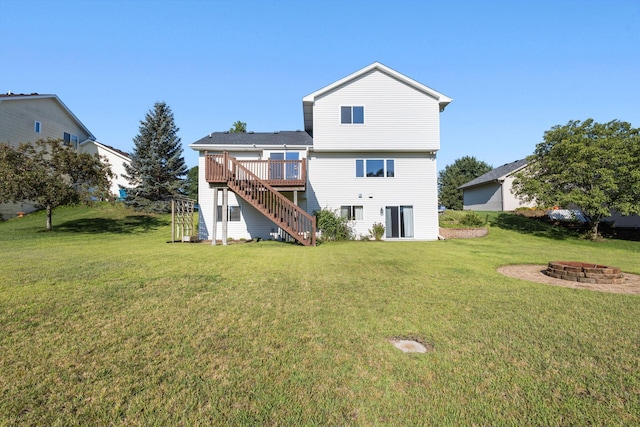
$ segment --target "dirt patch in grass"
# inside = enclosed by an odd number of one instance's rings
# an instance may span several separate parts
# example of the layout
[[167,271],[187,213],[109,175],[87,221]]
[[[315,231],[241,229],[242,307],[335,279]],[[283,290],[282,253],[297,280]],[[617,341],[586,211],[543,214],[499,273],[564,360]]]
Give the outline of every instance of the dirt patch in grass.
[[625,284],[595,284],[576,282],[553,278],[543,273],[548,267],[545,265],[509,265],[498,268],[498,272],[506,276],[545,284],[570,288],[594,290],[595,291],[616,293],[640,295],[640,275],[624,273]]

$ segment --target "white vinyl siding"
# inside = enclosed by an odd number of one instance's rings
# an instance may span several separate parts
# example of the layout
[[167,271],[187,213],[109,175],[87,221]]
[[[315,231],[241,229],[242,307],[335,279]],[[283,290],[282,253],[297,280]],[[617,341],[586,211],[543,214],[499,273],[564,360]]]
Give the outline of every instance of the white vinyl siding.
[[[80,142],[90,137],[82,129],[53,98],[34,98],[32,99],[0,99],[0,142],[6,142],[13,146],[26,142],[32,142],[38,139],[61,139],[65,132],[78,137]],[[40,122],[40,133],[34,132],[34,121]]]
[[[431,150],[435,151],[439,149],[439,105],[436,99],[407,85],[384,73],[376,70],[316,99],[313,109],[314,149],[319,150],[399,150]],[[341,106],[365,106],[364,115],[364,125],[341,125]]]
[[507,176],[502,184],[502,196],[503,200],[502,209],[504,211],[513,211],[520,207],[532,207],[537,204],[534,202],[527,202],[519,198],[511,192],[513,185],[514,178],[510,175],[511,176]]
[[130,160],[119,153],[115,152],[101,144],[99,144],[93,141],[89,141],[78,146],[78,152],[83,153],[87,153],[92,155],[97,154],[101,156],[106,157],[111,169],[115,176],[111,181],[110,192],[118,197],[120,186],[127,187],[131,184],[122,175],[126,174],[126,171],[124,167],[125,162],[130,162]]
[[463,210],[481,210],[498,211],[502,210],[501,189],[500,184],[496,182],[466,189],[463,192]]
[[521,200],[511,193],[513,178],[507,177],[503,183],[491,182],[478,186],[464,189],[463,194],[463,210],[493,211],[512,211],[522,206],[528,207],[536,205],[533,203],[528,203]]
[[[355,156],[350,154],[330,153],[311,153],[309,160],[309,189],[313,189],[313,193],[308,195],[308,213],[324,208],[340,211],[342,206],[363,206],[363,218],[354,223],[357,236],[366,236],[374,223],[385,223],[385,210],[387,206],[413,206],[414,224],[414,240],[436,240],[438,235],[437,210],[436,160],[434,156],[425,154],[421,155],[396,153],[383,153],[384,159],[393,156],[395,160],[396,177],[392,179],[367,179],[357,178],[354,172]],[[380,153],[358,153],[357,157],[361,159],[380,158]]]

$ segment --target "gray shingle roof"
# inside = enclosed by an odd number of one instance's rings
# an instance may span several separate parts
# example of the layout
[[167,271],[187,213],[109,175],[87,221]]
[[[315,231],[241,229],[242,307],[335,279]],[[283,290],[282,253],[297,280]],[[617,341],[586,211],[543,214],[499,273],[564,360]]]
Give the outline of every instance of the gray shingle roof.
[[217,132],[212,133],[194,142],[193,144],[230,145],[281,145],[285,144],[289,146],[313,146],[313,139],[307,132],[301,131],[280,131],[278,132],[249,132],[245,133]]
[[494,169],[487,173],[481,176],[458,187],[458,189],[463,189],[487,183],[496,181],[516,171],[525,166],[527,163],[526,159],[522,159],[511,163],[506,164]]

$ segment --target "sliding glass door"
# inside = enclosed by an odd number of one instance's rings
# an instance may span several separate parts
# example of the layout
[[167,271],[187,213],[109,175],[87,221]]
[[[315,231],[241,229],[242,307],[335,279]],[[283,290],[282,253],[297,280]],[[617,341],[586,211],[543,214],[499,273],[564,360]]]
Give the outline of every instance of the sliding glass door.
[[412,238],[414,234],[413,206],[387,206],[386,210],[385,220],[386,238]]

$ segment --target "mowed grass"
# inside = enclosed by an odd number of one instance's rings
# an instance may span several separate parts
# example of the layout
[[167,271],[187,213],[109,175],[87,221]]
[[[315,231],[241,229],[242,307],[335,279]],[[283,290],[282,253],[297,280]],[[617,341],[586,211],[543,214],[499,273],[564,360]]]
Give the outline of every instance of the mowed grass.
[[[45,217],[39,213],[0,224],[0,425],[605,425],[635,425],[640,423],[640,297],[548,286],[502,276],[495,269],[504,264],[543,263],[557,259],[613,264],[630,273],[640,274],[640,243],[619,241],[591,242],[513,215],[493,214],[488,238],[431,242],[353,242],[325,244],[311,249],[272,241],[215,247],[205,244],[170,244],[170,217],[144,216],[107,204],[92,208],[58,208],[54,213],[54,232],[42,232]],[[388,344],[391,337],[413,338],[434,347],[427,354],[405,354]]]

